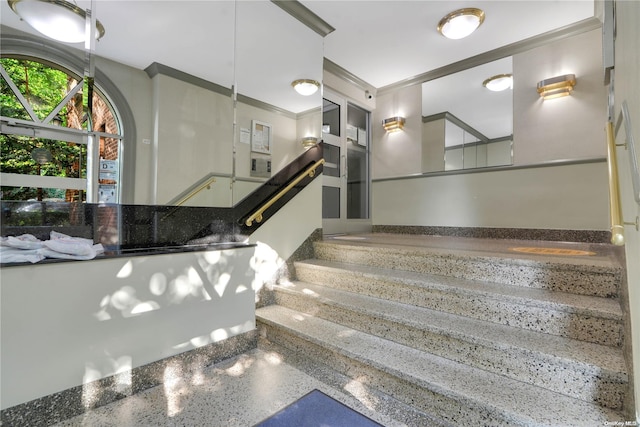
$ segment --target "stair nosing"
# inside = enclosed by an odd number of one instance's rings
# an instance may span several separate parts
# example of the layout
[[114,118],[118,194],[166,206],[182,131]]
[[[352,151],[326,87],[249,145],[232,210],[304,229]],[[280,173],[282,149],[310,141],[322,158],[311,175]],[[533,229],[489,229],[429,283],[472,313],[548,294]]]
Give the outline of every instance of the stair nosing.
[[[583,416],[586,412],[597,412],[602,416],[606,415],[613,419],[619,416],[617,412],[588,402],[566,396],[509,378],[433,355],[428,355],[418,350],[321,319],[279,306],[269,306],[258,309],[257,316],[262,321],[284,329],[316,344],[330,349],[386,372],[452,399],[461,400],[476,405],[480,404],[494,409],[505,416],[523,423],[540,422],[548,417],[551,408],[559,412],[571,405]],[[319,325],[323,327],[337,327],[344,331],[349,331],[349,337],[361,340],[357,351],[329,341],[317,333]],[[314,323],[312,332],[298,330],[264,316],[275,309],[295,315],[302,315],[310,323]],[[413,357],[412,363],[406,363],[404,369],[392,367],[378,359],[379,355],[374,356],[375,346],[364,346],[374,341],[383,342],[387,358],[392,352],[406,360],[405,352]],[[532,408],[542,408],[536,416],[532,415],[534,411],[531,407],[526,411],[510,406],[509,402],[521,404],[513,399],[516,390],[526,392],[532,401],[537,402]],[[466,386],[473,382],[478,389],[470,393],[469,387],[463,387],[452,378],[459,377],[463,372]],[[432,367],[436,365],[438,369],[430,370],[431,376],[427,377],[424,369],[419,372],[415,369],[416,365]],[[540,404],[542,395],[546,396],[546,404]],[[447,378],[443,373],[444,369],[450,370]],[[500,388],[492,387],[499,382]],[[332,334],[333,339],[340,334]]]
[[457,258],[474,259],[486,262],[494,262],[509,263],[520,265],[566,266],[568,268],[602,269],[598,272],[613,272],[617,273],[623,270],[623,267],[616,262],[610,259],[605,260],[599,259],[588,260],[584,258],[579,258],[573,259],[564,257],[560,258],[539,257],[535,259],[522,254],[514,253],[495,255],[479,250],[435,248],[396,244],[378,245],[374,243],[368,243],[358,244],[351,241],[343,242],[322,240],[313,243],[314,245],[325,246],[337,246],[354,250],[370,251],[368,252],[384,250],[388,252],[391,247],[394,251],[410,254]]
[[[513,303],[530,307],[543,308],[553,307],[553,309],[566,312],[593,315],[611,320],[622,321],[623,314],[617,298],[606,298],[597,296],[573,294],[564,292],[484,281],[408,271],[404,270],[395,270],[378,267],[324,260],[314,258],[295,262],[296,268],[300,266],[309,266],[310,268],[330,270],[351,275],[402,283],[427,289],[450,290],[459,294],[473,294],[496,300],[502,301],[506,298]],[[551,296],[568,298],[573,299],[572,303],[552,301]],[[596,303],[609,307],[596,309],[592,307]]]
[[[596,369],[600,372],[604,372],[620,380],[628,380],[625,363],[619,348],[570,338],[546,334],[542,332],[496,323],[432,309],[355,293],[316,284],[309,284],[313,287],[323,288],[338,294],[351,294],[353,298],[357,298],[366,301],[376,300],[380,303],[428,314],[434,317],[441,317],[462,323],[481,325],[486,325],[488,331],[494,328],[504,331],[526,336],[529,343],[533,340],[538,347],[534,349],[520,343],[512,342],[507,342],[508,333],[498,334],[493,337],[486,337],[476,332],[469,332],[470,328],[448,329],[442,326],[418,322],[412,317],[403,317],[380,312],[357,305],[322,296],[319,297],[322,303],[382,318],[414,328],[442,333],[468,342],[498,349],[515,349],[521,351],[528,351],[548,358],[552,358],[565,366],[574,362],[591,370]],[[609,366],[584,358],[592,352],[600,354],[607,353],[607,357],[614,358],[615,362]],[[275,286],[275,290],[280,292],[293,293],[307,297],[303,292],[283,286]],[[576,354],[583,359],[577,360],[575,355],[568,355],[566,349],[570,346],[580,347]],[[563,343],[564,349],[549,348],[550,341],[558,341]],[[302,281],[297,281],[292,284],[308,284]],[[547,347],[543,352],[542,347]],[[558,355],[559,351],[563,356]]]

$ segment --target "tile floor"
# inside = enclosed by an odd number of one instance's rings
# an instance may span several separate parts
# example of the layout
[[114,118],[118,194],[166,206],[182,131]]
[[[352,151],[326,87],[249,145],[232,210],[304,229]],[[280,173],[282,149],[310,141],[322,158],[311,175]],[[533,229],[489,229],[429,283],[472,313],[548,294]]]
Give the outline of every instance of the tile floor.
[[112,403],[55,425],[55,427],[89,426],[93,427],[168,426],[251,427],[287,406],[314,389],[318,389],[374,420],[388,427],[399,427],[403,425],[374,412],[351,395],[341,393],[282,361],[277,353],[257,349],[212,366],[188,378],[179,378],[130,397]]

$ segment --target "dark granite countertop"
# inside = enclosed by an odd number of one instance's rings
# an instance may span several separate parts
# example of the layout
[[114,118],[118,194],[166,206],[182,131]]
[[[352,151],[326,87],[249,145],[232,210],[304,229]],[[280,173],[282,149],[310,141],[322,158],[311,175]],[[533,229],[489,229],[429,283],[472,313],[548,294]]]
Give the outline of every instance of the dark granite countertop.
[[[249,235],[260,226],[322,172],[322,166],[317,167],[315,175],[304,177],[264,213],[262,222],[255,221],[249,227],[244,220],[271,199],[284,187],[322,158],[322,147],[321,143],[311,148],[283,168],[256,190],[232,207],[201,207],[158,205],[98,204],[86,203],[23,201],[1,201],[1,236],[19,236],[28,233],[43,241],[49,240],[52,230],[69,236],[88,239],[104,247],[104,253],[92,259],[102,259],[199,251],[220,250],[253,246],[247,243]],[[47,258],[37,263],[4,263],[2,267],[14,265],[38,265],[44,263],[78,261],[53,258]]]

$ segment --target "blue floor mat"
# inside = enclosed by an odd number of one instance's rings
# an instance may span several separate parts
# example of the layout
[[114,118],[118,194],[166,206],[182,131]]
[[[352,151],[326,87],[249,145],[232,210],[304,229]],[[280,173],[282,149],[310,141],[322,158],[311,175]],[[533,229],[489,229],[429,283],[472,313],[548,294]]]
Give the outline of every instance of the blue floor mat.
[[318,390],[314,390],[267,419],[256,425],[255,427],[382,427],[382,425],[353,410],[323,393]]

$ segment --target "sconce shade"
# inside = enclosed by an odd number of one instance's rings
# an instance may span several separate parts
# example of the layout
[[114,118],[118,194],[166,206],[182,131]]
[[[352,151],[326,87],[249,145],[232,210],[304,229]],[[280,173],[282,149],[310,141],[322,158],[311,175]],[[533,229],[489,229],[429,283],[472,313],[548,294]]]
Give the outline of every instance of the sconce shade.
[[[63,0],[7,0],[12,10],[23,20],[32,27],[45,36],[61,42],[70,43],[80,43],[85,41],[86,37],[85,29],[87,16],[85,11],[76,5]],[[105,34],[105,30],[102,24],[96,20],[96,39],[98,40]]]
[[383,120],[383,126],[386,131],[391,132],[402,130],[404,126],[405,120],[405,118],[399,116],[395,116],[395,117],[388,118]]
[[490,77],[483,82],[483,86],[492,91],[497,92],[503,91],[508,89],[512,89],[513,85],[513,78],[512,74],[501,74]]
[[543,80],[537,84],[537,91],[543,99],[551,99],[569,95],[576,84],[576,79],[574,73]]
[[317,144],[318,140],[316,137],[304,137],[301,142],[304,148],[305,147],[310,147]]
[[300,94],[304,96],[309,96],[315,93],[320,87],[320,83],[314,80],[308,79],[300,79],[292,82],[292,87]]
[[468,36],[474,32],[484,21],[485,17],[485,13],[481,9],[475,8],[463,8],[450,13],[440,20],[437,29],[442,35],[450,39],[460,39]]

